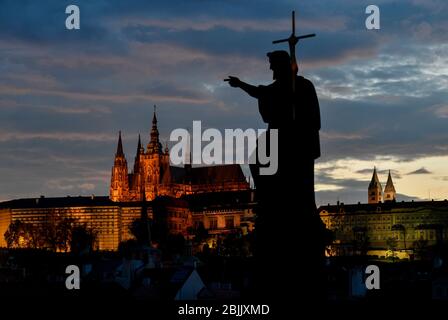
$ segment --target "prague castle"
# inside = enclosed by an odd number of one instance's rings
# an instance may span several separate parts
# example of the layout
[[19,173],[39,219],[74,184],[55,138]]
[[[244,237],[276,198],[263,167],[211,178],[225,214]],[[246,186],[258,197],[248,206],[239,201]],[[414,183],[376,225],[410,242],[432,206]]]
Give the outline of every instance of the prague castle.
[[254,199],[253,193],[239,165],[227,165],[204,167],[193,167],[187,164],[183,167],[175,167],[170,165],[168,148],[163,149],[160,142],[156,115],[154,111],[149,143],[143,148],[139,137],[133,169],[129,174],[120,132],[111,175],[110,197],[102,196],[49,198],[45,197],[13,200],[0,203],[0,247],[6,247],[5,233],[11,223],[17,220],[38,228],[48,228],[64,218],[70,218],[96,232],[96,250],[117,250],[119,243],[133,238],[129,228],[133,221],[141,217],[144,212],[149,217],[165,225],[168,233],[189,236],[189,229],[203,225],[213,241],[227,234],[244,230],[251,231],[253,227],[253,215]]

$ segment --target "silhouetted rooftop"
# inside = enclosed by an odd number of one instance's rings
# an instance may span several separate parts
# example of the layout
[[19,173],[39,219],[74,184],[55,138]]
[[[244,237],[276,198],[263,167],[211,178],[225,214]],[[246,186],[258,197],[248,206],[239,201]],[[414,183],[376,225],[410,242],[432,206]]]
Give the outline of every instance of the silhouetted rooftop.
[[400,210],[414,209],[413,211],[420,209],[436,208],[439,209],[448,209],[448,200],[444,200],[442,201],[421,201],[395,202],[391,201],[389,202],[368,204],[366,203],[350,204],[346,205],[342,203],[334,205],[328,205],[320,206],[318,210],[319,214],[320,213],[325,210],[329,213],[340,213],[341,211],[345,214],[351,214],[377,212],[384,212]]
[[2,202],[0,204],[0,208],[20,208],[43,207],[61,207],[84,206],[115,206],[118,204],[110,200],[108,196],[78,196],[56,197],[52,197],[48,198],[42,196],[38,198],[30,198],[18,199]]
[[[140,206],[143,204],[142,202],[115,202],[110,200],[108,196],[83,196],[51,197],[41,197],[37,198],[31,198],[17,199],[0,202],[0,209],[5,208],[47,208],[70,207],[109,206],[121,207]],[[184,196],[180,198],[175,198],[166,196],[158,197],[153,201],[145,203],[146,206],[151,206],[154,204],[161,204],[166,206],[187,207],[194,209],[201,209],[205,207],[228,206],[232,206],[249,203],[251,199],[251,194],[250,190],[245,190],[241,191],[214,192],[206,193],[202,193]]]

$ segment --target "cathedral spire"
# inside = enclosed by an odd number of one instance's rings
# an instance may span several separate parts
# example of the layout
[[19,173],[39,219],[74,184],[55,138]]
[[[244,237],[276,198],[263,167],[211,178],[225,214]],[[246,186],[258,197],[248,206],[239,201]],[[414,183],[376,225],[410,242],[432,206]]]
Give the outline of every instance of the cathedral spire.
[[376,169],[376,167],[374,167],[374,170],[371,181],[369,185],[369,188],[373,188],[379,186],[381,189],[381,184],[378,177]]
[[141,137],[139,133],[138,138],[138,142],[137,151],[137,155],[141,153],[143,153],[143,148],[141,142]]
[[116,156],[124,156],[122,144],[121,131],[119,131],[119,136],[118,143],[117,147]]
[[156,109],[156,105],[154,105],[154,110],[152,123],[154,128],[155,125],[157,128],[157,124]]
[[368,188],[368,203],[378,203],[382,201],[382,187],[377,174],[376,167],[374,167],[374,170],[371,181]]
[[389,171],[388,178],[384,192],[384,197],[385,201],[395,201],[396,199],[396,191],[393,183],[391,174],[389,169]]
[[152,127],[150,135],[150,141],[147,146],[147,149],[148,153],[161,153],[162,151],[162,146],[159,140],[159,134],[157,126],[156,107],[154,104],[154,111],[152,123]]
[[110,191],[110,199],[113,201],[122,201],[128,194],[129,189],[127,163],[123,150],[121,134],[120,130],[118,141],[116,154],[115,155],[114,164],[112,168],[111,180]]

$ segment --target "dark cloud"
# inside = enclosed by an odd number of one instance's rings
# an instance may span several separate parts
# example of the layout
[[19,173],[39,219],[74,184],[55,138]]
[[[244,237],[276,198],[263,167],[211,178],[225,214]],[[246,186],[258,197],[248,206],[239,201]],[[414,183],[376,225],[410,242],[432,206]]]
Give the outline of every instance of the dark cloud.
[[424,167],[421,168],[416,170],[408,173],[406,174],[408,175],[425,174],[431,174],[431,172]]

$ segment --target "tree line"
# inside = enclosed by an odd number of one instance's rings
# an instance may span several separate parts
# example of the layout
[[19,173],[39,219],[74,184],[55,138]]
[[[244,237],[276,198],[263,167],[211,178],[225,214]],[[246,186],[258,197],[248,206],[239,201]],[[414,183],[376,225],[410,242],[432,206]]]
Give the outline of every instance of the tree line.
[[9,226],[4,235],[5,240],[8,248],[44,249],[53,251],[64,252],[70,251],[75,253],[93,249],[97,238],[97,232],[89,227],[85,224],[80,224],[78,220],[70,217],[66,217],[59,219],[52,219],[43,224],[36,224],[23,222],[19,220],[12,221]]

